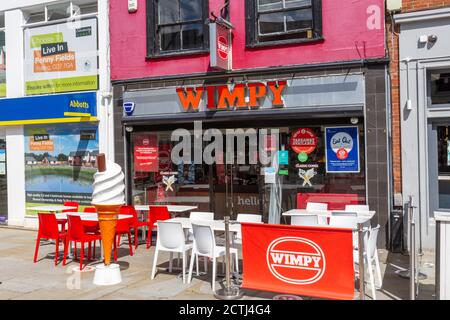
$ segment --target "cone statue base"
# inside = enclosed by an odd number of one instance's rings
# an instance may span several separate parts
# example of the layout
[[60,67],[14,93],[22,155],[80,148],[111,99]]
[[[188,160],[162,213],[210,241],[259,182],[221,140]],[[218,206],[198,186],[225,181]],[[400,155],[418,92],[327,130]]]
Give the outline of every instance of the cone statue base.
[[101,264],[96,266],[94,277],[93,284],[102,286],[113,285],[121,283],[122,280],[120,270],[120,266],[117,264],[111,264],[107,266],[105,264]]
[[97,212],[100,229],[104,259],[104,263],[107,267],[110,263],[111,259],[111,254],[115,237],[116,226],[119,212],[122,205],[101,205],[93,204],[96,208]]

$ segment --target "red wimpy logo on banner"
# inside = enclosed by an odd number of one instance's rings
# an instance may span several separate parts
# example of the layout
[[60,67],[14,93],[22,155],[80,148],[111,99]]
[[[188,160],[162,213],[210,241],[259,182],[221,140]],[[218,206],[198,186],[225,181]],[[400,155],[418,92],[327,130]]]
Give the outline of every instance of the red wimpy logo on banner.
[[243,288],[324,298],[339,299],[354,299],[354,274],[352,236],[352,230],[323,227],[311,227],[242,223],[243,277]]

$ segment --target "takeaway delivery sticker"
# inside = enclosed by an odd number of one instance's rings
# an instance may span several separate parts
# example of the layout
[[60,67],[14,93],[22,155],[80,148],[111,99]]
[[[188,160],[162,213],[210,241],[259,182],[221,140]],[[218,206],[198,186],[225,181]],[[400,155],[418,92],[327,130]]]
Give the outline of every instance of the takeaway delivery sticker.
[[298,285],[309,285],[315,283],[321,279],[325,273],[326,265],[325,256],[321,247],[311,240],[299,237],[281,237],[272,241],[267,248],[266,257],[268,267],[273,276],[279,280],[286,283]]
[[306,128],[300,128],[291,133],[290,143],[292,150],[298,154],[304,153],[308,155],[316,149],[317,145],[317,138],[313,130]]

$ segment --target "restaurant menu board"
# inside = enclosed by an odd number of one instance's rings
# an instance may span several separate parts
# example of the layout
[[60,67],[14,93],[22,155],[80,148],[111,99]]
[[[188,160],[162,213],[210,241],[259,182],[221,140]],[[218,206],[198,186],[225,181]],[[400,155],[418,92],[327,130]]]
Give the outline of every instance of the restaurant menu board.
[[[25,131],[25,180],[26,206],[29,207],[50,204],[60,205],[67,201],[76,201],[82,206],[91,205],[93,177],[97,170],[96,163],[99,150],[97,125],[75,123],[60,125],[44,125],[26,126]],[[37,213],[30,210],[26,213],[32,215]]]
[[158,139],[156,134],[151,135],[138,135],[134,136],[134,167],[135,171],[142,172],[159,172],[159,156]]
[[325,128],[326,154],[326,173],[360,173],[359,148],[359,132],[357,126],[352,126],[350,127],[329,127]]
[[25,90],[27,95],[68,92],[74,91],[97,90],[98,86],[98,60],[97,29],[97,18],[84,20],[77,20],[63,23],[25,29],[24,33],[25,43]]

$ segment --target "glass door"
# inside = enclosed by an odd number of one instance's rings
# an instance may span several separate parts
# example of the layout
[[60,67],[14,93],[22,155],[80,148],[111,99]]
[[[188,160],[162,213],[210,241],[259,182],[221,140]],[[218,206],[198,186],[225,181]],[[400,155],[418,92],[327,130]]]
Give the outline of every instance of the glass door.
[[[228,216],[235,220],[238,213],[257,214],[263,214],[263,204],[262,193],[260,187],[260,164],[254,158],[252,162],[250,157],[257,157],[257,144],[256,140],[248,137],[238,136],[242,134],[235,131],[234,144],[230,145],[230,139],[224,138],[224,157],[216,155],[216,159],[224,159],[211,165],[212,177],[211,182],[213,211],[218,219]],[[251,148],[250,146],[251,142],[255,145]]]
[[4,137],[0,136],[0,224],[6,224],[8,219],[7,192],[7,186],[6,163],[6,141]]

